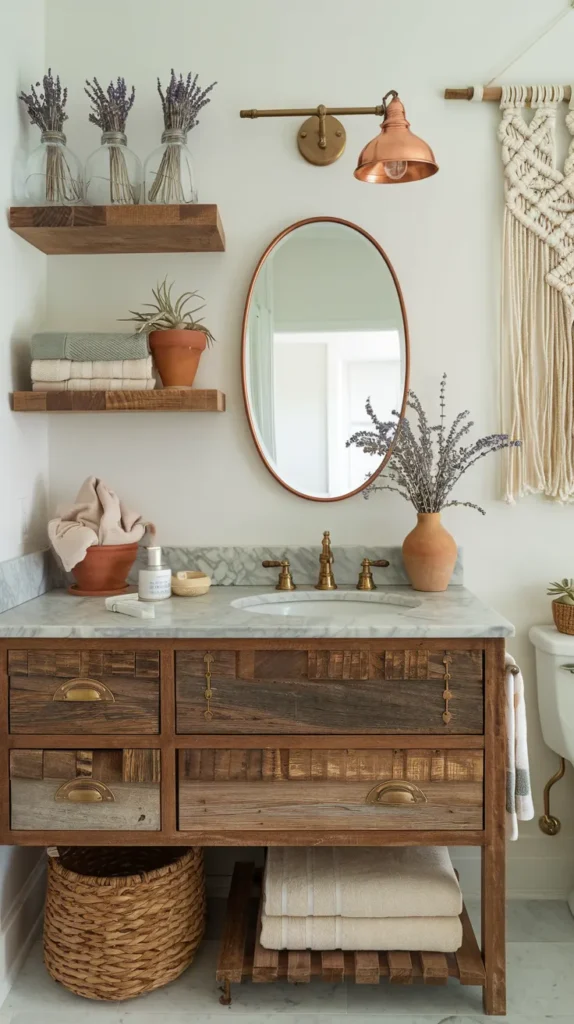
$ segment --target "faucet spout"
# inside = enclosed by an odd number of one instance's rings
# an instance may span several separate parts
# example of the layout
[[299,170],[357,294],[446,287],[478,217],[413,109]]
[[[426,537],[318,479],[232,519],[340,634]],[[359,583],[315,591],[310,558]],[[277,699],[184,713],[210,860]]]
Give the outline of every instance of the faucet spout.
[[316,584],[315,589],[326,591],[338,589],[335,580],[332,565],[334,561],[334,555],[331,549],[330,534],[329,530],[323,533],[322,548],[319,560],[320,566],[318,583]]

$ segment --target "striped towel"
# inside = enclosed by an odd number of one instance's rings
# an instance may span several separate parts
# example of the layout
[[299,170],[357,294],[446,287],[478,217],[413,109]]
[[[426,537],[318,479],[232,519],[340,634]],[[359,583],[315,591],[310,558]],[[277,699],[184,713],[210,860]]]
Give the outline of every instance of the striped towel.
[[136,360],[109,360],[87,361],[74,361],[67,359],[36,359],[32,361],[31,368],[32,381],[47,382],[59,382],[74,379],[85,379],[100,378],[121,379],[125,378],[140,379],[151,378],[153,374],[151,356]]
[[507,742],[506,795],[507,839],[518,840],[518,821],[532,820],[535,814],[531,793],[531,789],[527,739],[527,726],[523,676],[512,656],[506,653],[506,720]]

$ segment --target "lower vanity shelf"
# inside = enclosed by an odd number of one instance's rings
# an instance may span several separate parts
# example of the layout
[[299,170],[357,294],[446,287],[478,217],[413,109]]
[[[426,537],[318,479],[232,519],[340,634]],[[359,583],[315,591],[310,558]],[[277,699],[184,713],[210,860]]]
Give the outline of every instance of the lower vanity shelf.
[[457,953],[429,953],[422,951],[372,951],[344,952],[337,950],[323,952],[301,951],[276,951],[262,947],[260,941],[262,898],[260,881],[262,873],[250,863],[236,863],[233,873],[217,967],[216,978],[224,990],[219,1002],[228,1006],[232,1000],[231,984],[249,980],[257,984],[285,980],[295,983],[309,983],[315,976],[333,984],[348,979],[358,984],[378,984],[381,979],[388,979],[391,983],[408,984],[419,982],[435,985],[446,984],[449,978],[456,978],[464,985],[484,986],[486,982],[485,966],[465,907],[462,912],[463,942]]

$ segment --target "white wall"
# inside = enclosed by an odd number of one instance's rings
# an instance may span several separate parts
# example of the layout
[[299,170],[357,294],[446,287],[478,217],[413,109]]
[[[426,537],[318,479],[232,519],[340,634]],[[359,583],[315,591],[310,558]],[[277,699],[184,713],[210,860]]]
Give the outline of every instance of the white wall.
[[[0,562],[44,545],[47,504],[48,443],[46,418],[16,416],[10,410],[8,393],[18,387],[29,387],[28,341],[31,331],[45,320],[46,258],[9,230],[4,215],[0,221],[0,308],[2,312],[2,343],[0,351],[0,462],[2,469],[2,499],[0,503]],[[3,42],[0,70],[0,120],[2,124],[2,158],[0,162],[0,204],[5,211],[15,198],[23,196],[23,170],[28,149],[39,142],[38,130],[29,125],[22,105],[16,97],[44,72],[44,0],[21,0],[18,4],[0,4],[0,38]],[[41,908],[43,896],[39,851],[2,847],[0,851],[0,1002],[6,994]]]
[[[365,503],[361,496],[331,506],[303,501],[284,491],[266,471],[251,440],[243,412],[240,378],[240,325],[246,289],[259,255],[278,231],[298,219],[319,214],[340,216],[362,225],[381,242],[399,275],[409,316],[412,345],[412,384],[428,406],[435,400],[441,371],[449,371],[449,411],[471,408],[478,432],[498,429],[498,305],[503,191],[495,106],[443,102],[442,88],[489,80],[566,5],[565,0],[484,0],[479,5],[471,0],[364,0],[358,5],[342,0],[209,0],[165,0],[160,12],[153,0],[100,0],[96,8],[87,0],[48,0],[47,55],[71,89],[69,141],[84,156],[99,143],[97,130],[88,124],[83,79],[96,73],[103,83],[121,73],[136,84],[136,102],[129,126],[130,144],[144,156],[159,140],[161,125],[155,75],[165,80],[171,66],[198,71],[202,82],[220,81],[190,140],[196,158],[201,200],[219,203],[228,241],[226,254],[51,258],[49,264],[49,326],[109,329],[129,309],[148,299],[149,287],[168,273],[181,288],[198,288],[208,300],[208,323],[220,341],[202,362],[197,384],[222,388],[228,394],[228,413],[218,416],[160,415],[53,417],[50,422],[52,502],[70,496],[90,471],[108,478],[130,502],[159,525],[161,540],[172,544],[317,543],[324,528],[331,530],[334,543],[400,543],[411,526],[414,512],[393,495]],[[460,488],[459,498],[483,502],[489,515],[484,519],[471,510],[449,510],[444,520],[465,549],[467,584],[516,623],[518,637],[509,644],[527,673],[533,779],[538,810],[543,784],[557,764],[542,742],[536,714],[532,653],[526,636],[529,625],[550,619],[546,581],[573,572],[573,510],[533,498],[511,508],[499,502],[499,462],[486,459]],[[296,119],[239,120],[239,108],[374,104],[388,88],[399,88],[414,130],[433,145],[441,170],[423,183],[388,188],[363,185],[352,177],[355,155],[378,128],[375,117],[346,117],[347,149],[340,161],[325,169],[305,164],[295,148]],[[511,846],[510,892],[563,893],[574,883],[574,777],[571,770],[556,791],[555,809],[564,821],[561,835],[544,838],[534,822],[522,827],[522,841]],[[572,76],[574,13],[506,75],[506,81],[569,82]]]

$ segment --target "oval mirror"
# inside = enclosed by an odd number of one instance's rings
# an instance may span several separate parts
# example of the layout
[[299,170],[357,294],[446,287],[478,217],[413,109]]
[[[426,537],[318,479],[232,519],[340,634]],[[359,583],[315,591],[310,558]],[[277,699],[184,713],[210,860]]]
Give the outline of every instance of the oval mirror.
[[373,457],[345,444],[353,432],[372,426],[364,408],[368,397],[380,421],[389,420],[393,409],[403,410],[408,386],[409,345],[406,315],[400,287],[389,260],[377,242],[362,229],[346,221],[324,217],[302,221],[286,229],[271,243],[259,262],[248,293],[243,326],[243,385],[248,418],[256,446],[268,469],[283,486],[302,497],[320,501],[336,501],[361,491],[381,472],[386,458],[373,470]]

